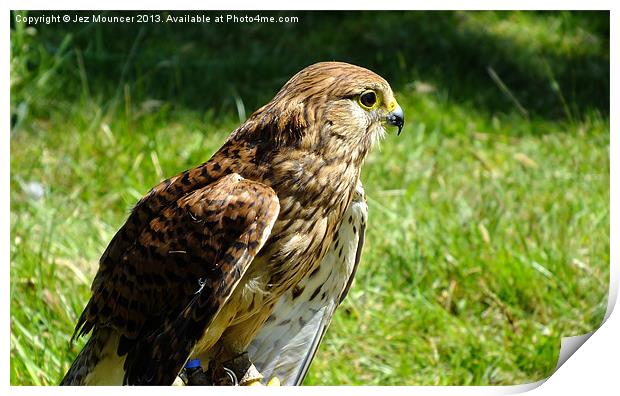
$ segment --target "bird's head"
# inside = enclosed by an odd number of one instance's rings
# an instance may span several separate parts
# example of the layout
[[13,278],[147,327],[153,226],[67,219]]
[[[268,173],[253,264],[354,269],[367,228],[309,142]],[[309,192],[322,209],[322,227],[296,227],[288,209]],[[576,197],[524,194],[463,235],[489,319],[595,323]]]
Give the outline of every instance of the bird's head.
[[400,135],[404,122],[403,111],[397,102],[390,86],[384,79],[368,69],[341,62],[320,62],[307,67],[292,77],[269,103],[258,110],[248,119],[243,129],[259,130],[279,145],[289,145],[315,150],[329,149],[339,145],[343,149],[361,148],[364,153],[380,138],[385,134],[385,127],[389,125],[396,126]]

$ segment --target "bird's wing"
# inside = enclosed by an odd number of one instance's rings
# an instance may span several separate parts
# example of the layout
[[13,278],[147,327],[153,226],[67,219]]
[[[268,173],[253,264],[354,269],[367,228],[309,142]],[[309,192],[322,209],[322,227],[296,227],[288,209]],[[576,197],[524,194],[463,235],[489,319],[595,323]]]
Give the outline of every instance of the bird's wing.
[[230,174],[214,182],[185,194],[151,214],[131,240],[115,237],[103,257],[111,252],[116,261],[107,260],[105,268],[100,270],[93,284],[93,294],[76,327],[76,333],[82,334],[95,327],[112,327],[121,334],[118,350],[119,357],[126,354],[124,382],[128,384],[171,384],[197,342],[229,297],[255,256],[264,244],[279,213],[278,198],[272,189],[260,183],[244,179],[236,174]]
[[360,257],[364,241],[365,227],[367,219],[367,207],[363,189],[360,182],[353,200],[345,215],[341,226],[327,254],[316,271],[307,275],[297,285],[294,289],[287,292],[280,298],[271,315],[252,342],[248,350],[250,359],[266,378],[276,376],[283,385],[300,385],[303,381],[335,310],[346,294],[352,282]]

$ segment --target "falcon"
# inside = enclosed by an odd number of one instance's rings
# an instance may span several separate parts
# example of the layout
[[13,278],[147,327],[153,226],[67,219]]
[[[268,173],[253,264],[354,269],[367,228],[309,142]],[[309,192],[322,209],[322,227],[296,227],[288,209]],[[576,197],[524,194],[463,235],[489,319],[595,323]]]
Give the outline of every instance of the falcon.
[[300,384],[334,311],[351,284],[363,242],[367,210],[360,180],[360,168],[373,145],[384,136],[386,125],[396,126],[400,135],[405,118],[387,81],[368,69],[340,62],[323,62],[306,67],[290,79],[269,103],[257,110],[229,136],[221,148],[208,161],[158,184],[137,203],[104,252],[91,287],[92,295],[79,318],[72,339],[91,333],[60,385],[172,385],[186,366],[204,373],[207,384],[222,384],[226,375],[243,385],[256,383],[265,375],[282,376],[285,384]]

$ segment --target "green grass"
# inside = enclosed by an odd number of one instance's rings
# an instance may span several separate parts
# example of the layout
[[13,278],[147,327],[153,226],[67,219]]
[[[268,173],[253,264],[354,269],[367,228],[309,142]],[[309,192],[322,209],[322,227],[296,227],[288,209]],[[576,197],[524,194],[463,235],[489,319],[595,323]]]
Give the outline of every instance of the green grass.
[[[57,385],[85,340],[72,347],[68,343],[75,321],[86,301],[99,257],[133,205],[156,182],[208,159],[243,117],[236,104],[243,104],[247,113],[271,97],[286,78],[306,64],[319,59],[343,59],[372,67],[391,81],[408,121],[400,138],[392,134],[367,158],[362,177],[369,199],[370,216],[365,250],[353,289],[337,313],[311,369],[306,384],[431,385],[515,384],[535,381],[550,375],[557,362],[561,337],[585,333],[598,327],[606,307],[609,267],[609,14],[591,13],[417,13],[363,14],[305,14],[303,33],[292,26],[226,26],[213,28],[226,45],[218,46],[208,30],[183,31],[170,27],[121,27],[128,40],[107,40],[112,33],[103,26],[30,28],[15,25],[11,32],[11,381],[13,385]],[[289,32],[273,42],[263,40],[279,28]],[[245,45],[237,30],[255,39]],[[306,51],[295,44],[298,37],[305,37]],[[251,52],[251,59],[239,60],[238,53]],[[502,82],[488,76],[491,68]],[[287,54],[285,66],[277,56]]]

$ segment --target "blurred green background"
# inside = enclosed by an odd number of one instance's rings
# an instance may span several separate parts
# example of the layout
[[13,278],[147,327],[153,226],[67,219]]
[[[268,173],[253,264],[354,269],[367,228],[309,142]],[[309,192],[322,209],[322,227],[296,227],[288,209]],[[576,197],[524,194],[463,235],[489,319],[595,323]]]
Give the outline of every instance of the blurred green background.
[[[135,202],[159,181],[207,160],[236,126],[273,95],[296,72],[315,61],[345,60],[371,69],[389,80],[408,119],[401,137],[390,134],[366,161],[362,178],[368,194],[370,214],[366,245],[354,287],[336,315],[313,364],[305,384],[432,385],[518,384],[539,380],[551,374],[557,362],[561,337],[590,332],[600,324],[606,307],[609,273],[609,12],[263,12],[263,16],[297,16],[299,23],[250,24],[140,24],[64,23],[30,26],[15,22],[15,15],[51,15],[57,12],[11,12],[11,385],[57,385],[85,340],[71,347],[68,342],[77,318],[87,300],[99,257]],[[212,17],[245,12],[204,12]]]

